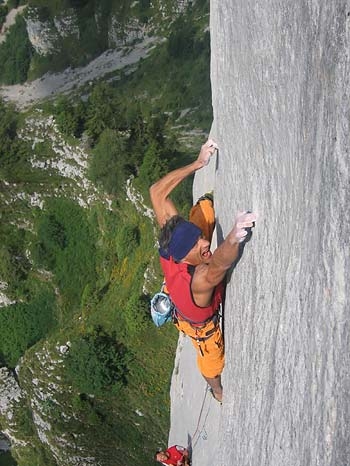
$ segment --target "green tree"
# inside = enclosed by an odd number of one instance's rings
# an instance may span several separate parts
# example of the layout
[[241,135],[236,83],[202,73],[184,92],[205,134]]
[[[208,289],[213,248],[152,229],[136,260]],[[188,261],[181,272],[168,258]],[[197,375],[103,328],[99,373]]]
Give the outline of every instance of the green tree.
[[8,160],[9,158],[8,154],[12,152],[12,146],[16,137],[17,123],[17,115],[12,106],[6,106],[4,102],[0,98],[0,167],[5,165],[5,160]]
[[128,158],[125,152],[125,137],[116,131],[109,129],[105,129],[101,135],[98,142],[93,151],[89,169],[89,175],[93,182],[101,185],[106,192],[114,194],[121,190],[128,174]]
[[113,129],[119,128],[120,119],[119,114],[119,103],[116,98],[113,88],[108,83],[100,83],[94,87],[89,97],[87,105],[87,113],[86,130],[90,136],[97,140],[101,133],[108,128]]
[[162,177],[166,172],[168,168],[166,162],[162,156],[162,152],[159,145],[156,141],[152,141],[148,147],[143,159],[143,161],[139,171],[139,182],[145,189],[151,185],[154,182]]
[[137,101],[132,101],[123,109],[124,123],[128,131],[129,136],[126,143],[126,148],[129,155],[130,153],[129,162],[130,171],[134,174],[137,173],[139,167],[142,163],[146,144],[147,146],[147,122]]
[[173,59],[184,58],[188,58],[193,55],[194,47],[194,43],[196,30],[194,25],[192,21],[188,20],[183,14],[175,20],[173,29],[169,37],[168,46],[168,52],[169,56]]
[[19,116],[12,105],[6,105],[0,98],[0,177],[15,182],[21,180],[21,171],[24,172],[28,169],[28,159],[32,152],[28,141],[26,141],[17,137],[17,132]]
[[55,119],[59,129],[64,135],[71,136],[80,137],[84,129],[85,116],[86,110],[84,103],[80,100],[76,103],[71,102],[66,96],[62,96],[57,99],[55,106],[53,108]]
[[7,5],[1,5],[0,3],[0,30],[2,26],[6,19],[7,13],[8,13],[8,9]]
[[28,37],[26,28],[26,24],[22,16],[18,16],[15,24],[10,29],[7,35],[6,41],[0,45],[0,61],[1,65],[0,72],[0,82],[4,84],[11,84],[22,83],[26,81],[31,59],[34,52]]
[[7,1],[7,5],[9,9],[10,10],[16,8],[20,5],[23,5],[25,0],[9,0]]
[[59,221],[55,215],[50,213],[41,217],[38,227],[38,237],[40,238],[36,252],[38,262],[52,270],[55,269],[60,252],[67,246],[67,238],[64,225]]

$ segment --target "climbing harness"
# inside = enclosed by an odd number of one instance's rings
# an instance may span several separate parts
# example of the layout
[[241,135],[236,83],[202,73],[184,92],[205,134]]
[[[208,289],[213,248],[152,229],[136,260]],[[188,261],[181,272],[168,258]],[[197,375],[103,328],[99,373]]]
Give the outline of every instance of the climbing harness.
[[[220,320],[222,316],[222,309],[221,304],[215,314],[204,322],[194,322],[183,317],[181,320],[188,322],[191,326],[195,333],[195,335],[193,335],[186,333],[190,338],[196,342],[198,346],[198,350],[201,356],[204,357],[204,353],[202,347],[202,343],[203,343],[212,337],[212,335],[216,333],[217,328],[220,324]],[[204,333],[204,336],[198,336],[198,332],[211,322],[213,323],[213,327],[209,330]],[[174,305],[173,314],[173,318],[178,320],[178,316],[182,315],[178,309]]]
[[208,322],[212,321],[216,323],[220,320],[221,314],[221,303],[219,307],[217,310],[212,316],[207,319],[203,321],[195,321],[190,319],[181,313],[179,309],[178,308],[174,306],[174,317],[178,319],[178,320],[182,320],[188,322],[192,327],[196,329],[197,328],[199,329],[205,326]]

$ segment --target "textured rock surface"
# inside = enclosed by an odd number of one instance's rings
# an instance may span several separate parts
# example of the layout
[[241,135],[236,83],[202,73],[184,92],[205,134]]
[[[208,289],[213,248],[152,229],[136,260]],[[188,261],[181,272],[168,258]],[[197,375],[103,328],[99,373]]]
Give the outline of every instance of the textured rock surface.
[[58,44],[59,36],[57,31],[53,24],[48,21],[40,21],[35,15],[35,10],[31,9],[29,15],[26,19],[26,24],[28,36],[32,46],[39,55],[45,56],[51,53],[58,51]]
[[220,465],[347,465],[350,459],[349,416],[349,296],[344,288],[349,279],[349,218],[346,214],[350,202],[349,181],[349,4],[339,1],[326,3],[303,1],[284,5],[276,1],[265,2],[224,0],[212,3],[211,15],[213,40],[212,70],[215,123],[214,133],[221,147],[216,188],[219,222],[225,234],[230,228],[232,215],[236,210],[250,208],[259,214],[256,231],[229,285],[225,324],[227,363],[224,379],[226,395],[221,426]]
[[[239,209],[253,209],[259,216],[254,234],[229,282],[225,318],[226,366],[224,373],[225,400],[221,410],[219,443],[214,435],[193,454],[193,465],[245,466],[252,465],[281,466],[346,465],[350,462],[349,397],[350,388],[349,327],[349,294],[345,291],[349,278],[349,210],[350,196],[349,173],[349,74],[350,4],[344,1],[324,2],[303,0],[296,2],[237,0],[211,0],[212,74],[214,121],[212,136],[219,142],[220,150],[215,176],[215,195],[220,237],[229,231],[235,214]],[[207,177],[200,173],[196,180],[195,192],[205,185]],[[186,418],[191,416],[185,409],[181,412]],[[217,458],[212,463],[213,449]],[[177,436],[172,431],[171,441]],[[190,413],[196,418],[197,411]]]
[[23,395],[21,389],[18,384],[13,374],[6,367],[1,367],[0,370],[0,416],[4,416],[10,422],[13,418],[13,405],[21,399]]

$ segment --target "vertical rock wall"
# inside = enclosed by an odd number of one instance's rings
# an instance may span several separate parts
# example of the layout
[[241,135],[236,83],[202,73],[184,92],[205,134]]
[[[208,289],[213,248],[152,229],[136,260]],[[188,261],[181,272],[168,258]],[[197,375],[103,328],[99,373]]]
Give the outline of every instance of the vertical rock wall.
[[224,374],[225,401],[221,412],[221,430],[217,464],[221,466],[346,465],[350,462],[349,396],[350,391],[349,324],[349,247],[350,225],[349,221],[350,187],[349,181],[350,5],[348,1],[301,0],[296,2],[282,2],[275,0],[211,0],[212,76],[214,119],[212,134],[219,144],[220,150],[216,169],[215,196],[220,235],[228,232],[238,209],[251,209],[259,215],[254,234],[229,282],[225,315],[225,331],[227,362]]

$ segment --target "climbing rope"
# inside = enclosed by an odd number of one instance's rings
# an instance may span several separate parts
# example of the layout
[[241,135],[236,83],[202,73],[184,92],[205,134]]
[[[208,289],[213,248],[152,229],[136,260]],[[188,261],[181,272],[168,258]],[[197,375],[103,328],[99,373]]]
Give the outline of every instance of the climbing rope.
[[205,403],[208,391],[208,387],[207,385],[205,392],[200,411],[197,423],[196,428],[193,434],[190,438],[190,443],[188,446],[188,448],[193,447],[195,437],[199,431],[199,427],[203,413]]

